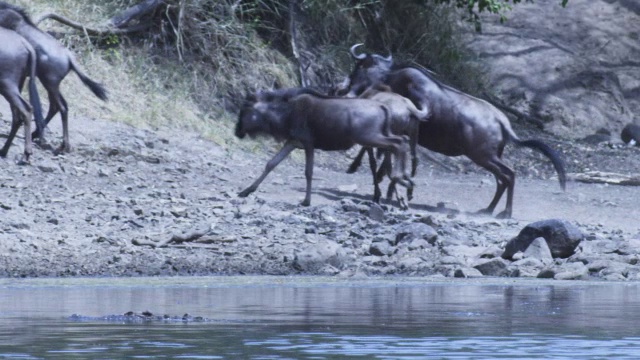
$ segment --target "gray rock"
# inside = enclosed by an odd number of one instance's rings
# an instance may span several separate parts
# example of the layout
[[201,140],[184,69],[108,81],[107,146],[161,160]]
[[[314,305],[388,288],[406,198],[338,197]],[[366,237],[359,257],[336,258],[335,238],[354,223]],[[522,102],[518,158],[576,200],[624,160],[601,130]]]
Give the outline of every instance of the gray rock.
[[416,250],[429,248],[433,246],[430,243],[423,239],[414,239],[408,246],[409,250]]
[[[621,276],[624,280],[629,272],[630,265],[621,262],[615,261],[609,261],[603,268],[597,271],[598,275],[604,278],[616,275]],[[588,268],[591,270],[591,267]]]
[[427,267],[431,265],[418,257],[409,257],[401,259],[399,262],[398,260],[397,266],[400,270],[411,271],[417,271],[422,270]]
[[48,160],[43,160],[37,164],[37,167],[41,172],[46,173],[53,173],[60,168],[58,164],[52,161]]
[[589,273],[588,267],[579,262],[575,263],[568,263],[560,267],[560,268],[555,274],[553,278],[557,280],[579,280],[588,279]]
[[504,250],[496,246],[489,247],[491,248],[486,249],[481,253],[479,257],[482,258],[487,259],[491,259],[499,257],[501,257],[503,251]]
[[501,258],[495,258],[480,263],[474,266],[474,268],[480,271],[483,275],[488,276],[503,276],[507,275],[507,268],[509,264],[507,261]]
[[454,270],[454,277],[459,278],[475,278],[482,277],[483,275],[478,269],[474,268],[470,268],[466,267],[467,268],[462,268]]
[[524,259],[514,262],[509,265],[507,269],[508,276],[513,277],[537,277],[540,272],[544,268],[544,264],[539,260],[535,258],[524,258]]
[[543,263],[548,264],[554,261],[550,250],[544,238],[540,237],[533,240],[524,252],[523,255],[526,258],[534,258],[539,260]]
[[384,221],[384,217],[385,217],[384,211],[380,205],[373,203],[369,209],[368,214],[369,218],[370,218],[375,221],[380,222]]
[[416,239],[422,239],[433,245],[436,240],[438,235],[435,229],[428,225],[423,223],[417,222],[406,224],[400,226],[396,234],[395,241],[395,245],[406,241],[410,242]]
[[554,258],[566,258],[574,254],[576,248],[584,238],[582,232],[575,226],[564,220],[556,219],[550,219],[537,222],[528,225],[520,232],[518,236],[508,242],[502,257],[506,259],[511,259],[514,254],[519,251],[524,252],[536,238],[540,237],[544,238]]
[[395,247],[390,244],[386,239],[375,239],[372,243],[369,249],[369,254],[377,256],[386,256],[391,255],[395,251]]
[[540,271],[536,277],[539,278],[549,279],[553,279],[556,274],[556,270],[552,268],[545,268]]
[[294,254],[293,266],[298,270],[305,272],[314,273],[322,272],[327,264],[339,269],[343,266],[344,262],[347,258],[345,250],[338,244],[334,241],[324,240],[314,244],[309,244],[302,250]]
[[459,258],[472,259],[479,258],[485,249],[484,248],[465,245],[453,245],[447,246],[442,248],[442,254],[448,255],[455,256]]

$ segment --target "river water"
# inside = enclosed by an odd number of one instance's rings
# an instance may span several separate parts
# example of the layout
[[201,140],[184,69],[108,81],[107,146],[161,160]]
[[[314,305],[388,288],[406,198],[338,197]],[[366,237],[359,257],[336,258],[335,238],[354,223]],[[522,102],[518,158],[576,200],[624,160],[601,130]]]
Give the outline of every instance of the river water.
[[[429,278],[343,279],[312,277],[195,277],[189,278],[71,279],[0,279],[0,358],[37,359],[110,359],[133,358],[214,359],[611,359],[638,359],[640,351],[640,283],[570,282],[502,279],[453,281]],[[146,310],[156,315],[171,315],[178,319],[145,321],[119,316],[129,311],[140,313]],[[191,316],[189,321],[179,320],[186,312]]]

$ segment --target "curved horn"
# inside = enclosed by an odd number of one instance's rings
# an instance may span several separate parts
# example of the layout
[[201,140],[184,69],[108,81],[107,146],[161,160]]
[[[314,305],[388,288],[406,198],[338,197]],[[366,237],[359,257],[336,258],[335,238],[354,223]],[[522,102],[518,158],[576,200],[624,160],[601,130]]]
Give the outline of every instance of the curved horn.
[[371,55],[386,62],[392,62],[392,56],[390,53],[388,57],[384,57],[380,55],[375,54]]
[[363,45],[363,43],[359,43],[354,45],[350,48],[350,52],[353,58],[359,60],[366,58],[366,54],[364,54],[356,55],[355,50],[358,47],[362,45]]

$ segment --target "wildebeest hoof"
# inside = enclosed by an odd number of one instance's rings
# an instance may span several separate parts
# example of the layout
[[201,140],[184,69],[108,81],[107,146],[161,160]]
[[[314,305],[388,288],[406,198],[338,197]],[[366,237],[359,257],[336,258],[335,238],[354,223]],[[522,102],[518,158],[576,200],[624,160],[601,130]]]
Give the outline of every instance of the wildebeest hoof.
[[22,166],[26,165],[30,165],[30,160],[28,156],[22,156],[18,161],[17,159],[16,164]]
[[506,210],[496,215],[496,218],[501,219],[510,219],[511,217],[511,212],[509,212]]
[[478,215],[492,215],[493,211],[494,210],[486,209],[482,209],[478,211],[475,213]]
[[238,197],[242,197],[242,198],[246,197],[253,192],[253,191],[249,189],[246,189],[242,191],[238,194]]
[[39,148],[44,150],[51,151],[53,150],[53,146],[44,140],[37,140],[39,141],[34,141],[34,142]]
[[351,166],[347,169],[346,173],[351,174],[355,173],[357,171],[357,167]]
[[412,188],[408,188],[406,192],[408,202],[409,200],[410,202],[413,198],[413,186]]
[[54,149],[54,154],[57,155],[68,153],[72,152],[71,151],[71,147],[69,146],[62,145],[55,150]]
[[310,206],[310,200],[305,200],[307,199],[303,200],[301,203],[301,206],[305,206],[306,207]]

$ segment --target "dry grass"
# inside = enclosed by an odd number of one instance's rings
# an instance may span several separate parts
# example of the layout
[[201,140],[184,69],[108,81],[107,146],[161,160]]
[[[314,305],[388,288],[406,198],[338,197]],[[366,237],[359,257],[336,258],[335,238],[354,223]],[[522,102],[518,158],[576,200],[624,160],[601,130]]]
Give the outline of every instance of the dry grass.
[[[259,38],[236,22],[221,24],[209,19],[207,24],[200,22],[193,22],[181,28],[183,32],[194,32],[193,26],[206,26],[215,30],[216,41],[204,46],[206,39],[190,36],[190,46],[198,47],[199,57],[192,56],[188,59],[179,59],[177,49],[158,48],[163,45],[153,37],[133,40],[115,37],[108,39],[110,46],[96,45],[88,37],[49,19],[39,25],[43,30],[67,34],[58,39],[74,52],[89,77],[104,84],[109,92],[109,101],[105,103],[96,98],[74,75],[68,76],[62,84],[62,90],[70,105],[70,117],[79,116],[117,121],[148,128],[171,127],[196,131],[221,145],[236,143],[232,133],[235,110],[225,97],[232,96],[244,96],[244,89],[267,87],[276,84],[283,86],[294,86],[295,71],[287,59],[261,42]],[[45,2],[38,0],[19,0],[16,5],[25,7],[34,19],[45,12],[54,12],[92,27],[99,27],[116,12],[125,8],[136,1],[92,1],[51,0]],[[227,18],[219,20],[229,22],[234,19]],[[44,106],[49,106],[43,97]]]
[[[70,117],[81,116],[129,123],[141,127],[171,127],[194,130],[222,145],[237,144],[231,132],[239,104],[248,91],[267,88],[296,86],[298,82],[298,69],[292,55],[287,25],[288,15],[287,0],[191,0],[187,1],[167,0],[171,7],[160,16],[157,28],[135,38],[111,36],[98,41],[51,20],[40,23],[41,29],[64,34],[59,40],[74,52],[90,77],[104,84],[109,92],[110,101],[106,104],[98,99],[72,74],[63,83],[63,91],[70,105]],[[338,82],[347,74],[352,63],[347,50],[353,43],[366,41],[369,49],[380,52],[392,49],[396,58],[426,65],[441,73],[445,80],[468,92],[481,81],[479,72],[465,64],[463,50],[456,43],[456,15],[449,7],[426,7],[412,3],[387,0],[345,1],[333,0],[302,0],[298,12],[298,40],[305,60],[313,64],[308,69],[308,75],[314,85],[325,87]],[[47,12],[54,12],[97,29],[118,12],[140,1],[136,0],[15,0],[17,4],[26,8],[33,18]]]

